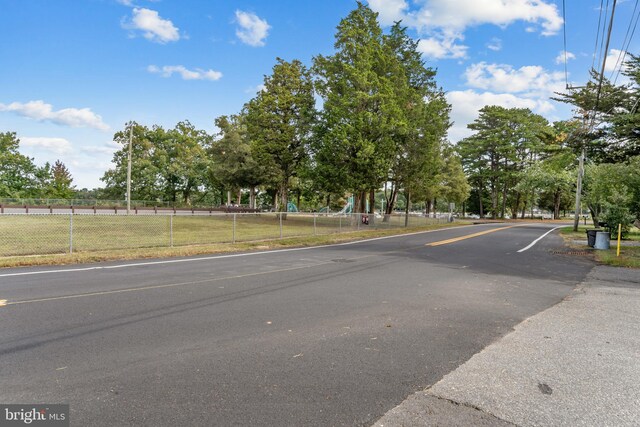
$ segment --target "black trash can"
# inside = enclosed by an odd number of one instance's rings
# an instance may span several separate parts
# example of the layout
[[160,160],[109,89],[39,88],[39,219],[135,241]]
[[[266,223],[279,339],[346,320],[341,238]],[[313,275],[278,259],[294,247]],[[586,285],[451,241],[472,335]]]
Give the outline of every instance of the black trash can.
[[596,233],[602,230],[596,229],[586,230],[587,236],[587,240],[588,246],[593,248],[595,245],[596,237]]

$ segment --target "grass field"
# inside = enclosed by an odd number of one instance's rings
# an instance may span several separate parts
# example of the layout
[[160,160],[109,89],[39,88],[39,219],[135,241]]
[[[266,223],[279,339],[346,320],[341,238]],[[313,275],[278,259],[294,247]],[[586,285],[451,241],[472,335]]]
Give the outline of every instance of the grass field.
[[[225,243],[261,241],[294,237],[324,235],[364,230],[405,227],[404,216],[393,216],[385,223],[380,218],[367,225],[362,224],[359,216],[324,216],[309,214],[287,214],[282,220],[277,212],[256,214],[225,214],[209,216],[120,215],[0,215],[0,257],[84,252],[127,249],[171,247]],[[415,227],[437,222],[437,218],[409,217],[409,226]]]

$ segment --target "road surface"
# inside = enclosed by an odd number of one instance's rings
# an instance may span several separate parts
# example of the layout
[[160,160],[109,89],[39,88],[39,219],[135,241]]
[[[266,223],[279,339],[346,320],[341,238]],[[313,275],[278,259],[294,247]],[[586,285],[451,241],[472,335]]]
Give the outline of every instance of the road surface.
[[414,392],[435,383],[525,319],[561,301],[592,267],[587,260],[552,253],[563,245],[552,224],[486,224],[323,247],[181,259],[0,270],[0,403],[69,403],[72,425],[307,425],[370,425]]

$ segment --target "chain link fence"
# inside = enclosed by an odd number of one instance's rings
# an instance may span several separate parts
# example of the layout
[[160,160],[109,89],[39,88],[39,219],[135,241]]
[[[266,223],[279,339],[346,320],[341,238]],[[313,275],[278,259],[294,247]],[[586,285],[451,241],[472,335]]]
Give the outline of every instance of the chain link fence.
[[31,214],[0,214],[0,257],[54,254],[123,249],[167,247],[256,241],[331,234],[367,230],[420,226],[451,221],[450,215],[441,215],[436,218],[417,215],[390,215],[385,218],[375,215],[355,214],[281,213],[235,213],[204,215],[120,215],[80,214],[52,214],[35,213]]
[[[22,206],[26,205],[33,206],[48,206],[52,205],[57,206],[105,206],[109,207],[114,206],[118,206],[122,207],[127,205],[126,200],[80,199],[62,199],[40,198],[0,198],[0,205],[17,205]],[[131,206],[150,207],[156,206],[161,207],[168,207],[173,204],[170,202],[142,200],[131,200]]]

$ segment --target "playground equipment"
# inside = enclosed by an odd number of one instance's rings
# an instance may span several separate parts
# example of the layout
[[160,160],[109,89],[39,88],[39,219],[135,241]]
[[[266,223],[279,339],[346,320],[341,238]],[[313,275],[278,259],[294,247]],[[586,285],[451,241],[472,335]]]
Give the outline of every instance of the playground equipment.
[[349,196],[347,203],[342,210],[341,210],[334,215],[341,215],[350,214],[353,212],[353,208],[354,200],[353,196]]
[[[343,209],[336,213],[336,215],[344,215],[353,213],[354,209],[353,210],[354,204],[354,196],[350,196],[347,200],[347,204],[345,205]],[[370,201],[366,200],[365,212],[369,212],[369,202]]]
[[287,212],[299,212],[297,206],[292,202],[288,202],[287,207]]

